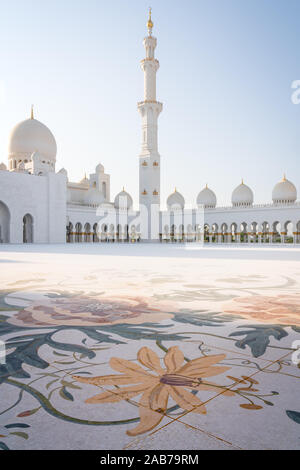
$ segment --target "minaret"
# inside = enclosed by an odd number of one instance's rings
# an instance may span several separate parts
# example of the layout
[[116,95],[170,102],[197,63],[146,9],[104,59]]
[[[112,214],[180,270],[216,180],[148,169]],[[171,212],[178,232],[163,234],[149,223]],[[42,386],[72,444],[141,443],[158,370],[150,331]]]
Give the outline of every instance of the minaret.
[[138,103],[138,109],[142,118],[142,147],[139,159],[139,188],[140,194],[139,198],[140,204],[146,205],[150,211],[151,204],[160,204],[160,156],[158,152],[157,125],[158,117],[162,110],[163,105],[156,100],[156,73],[159,68],[159,62],[154,55],[157,42],[156,38],[152,36],[153,23],[151,16],[151,7],[149,13],[149,19],[147,24],[148,30],[148,35],[143,42],[146,52],[146,58],[141,61],[141,67],[144,73],[144,101]]

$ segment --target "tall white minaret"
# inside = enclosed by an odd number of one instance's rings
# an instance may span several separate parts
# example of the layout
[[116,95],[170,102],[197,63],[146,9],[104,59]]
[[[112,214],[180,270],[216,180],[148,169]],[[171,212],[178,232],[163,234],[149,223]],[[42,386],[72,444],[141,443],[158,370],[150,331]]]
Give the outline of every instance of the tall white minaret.
[[154,56],[157,40],[152,35],[153,24],[151,16],[151,7],[149,10],[149,19],[147,24],[148,30],[148,35],[143,41],[146,52],[146,58],[141,61],[141,66],[144,73],[144,101],[138,103],[138,109],[142,118],[142,147],[139,159],[139,188],[140,194],[139,199],[140,203],[150,208],[152,204],[160,204],[160,156],[158,152],[157,123],[159,114],[160,114],[164,105],[156,100],[156,73],[159,68],[159,62]]

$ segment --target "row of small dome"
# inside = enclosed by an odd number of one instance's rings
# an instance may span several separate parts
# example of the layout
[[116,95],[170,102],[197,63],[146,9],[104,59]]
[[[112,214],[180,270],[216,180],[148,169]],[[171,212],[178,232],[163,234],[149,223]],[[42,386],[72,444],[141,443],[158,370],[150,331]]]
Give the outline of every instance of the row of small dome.
[[[287,203],[294,203],[297,198],[297,191],[295,185],[284,176],[282,180],[275,185],[272,194],[273,204]],[[248,207],[252,205],[254,201],[253,190],[243,182],[233,190],[231,202],[234,207]],[[215,194],[207,185],[199,194],[196,200],[198,207],[215,208],[217,203],[217,199]],[[185,205],[185,198],[176,189],[167,199],[167,208],[170,209],[178,208],[183,209]],[[115,197],[114,204],[115,208],[125,207],[131,209],[133,205],[132,197],[124,189]]]
[[[297,191],[295,185],[284,176],[282,180],[278,183],[275,186],[272,193],[272,199],[274,204],[287,203],[294,203],[297,198]],[[254,199],[253,192],[249,186],[248,186],[243,182],[233,190],[231,201],[234,207],[245,207],[253,205]],[[198,207],[203,206],[206,208],[215,208],[217,203],[217,199],[215,194],[207,185],[199,194],[197,198],[197,203]],[[179,207],[183,209],[185,205],[185,199],[176,189],[167,199],[167,205],[168,209]]]

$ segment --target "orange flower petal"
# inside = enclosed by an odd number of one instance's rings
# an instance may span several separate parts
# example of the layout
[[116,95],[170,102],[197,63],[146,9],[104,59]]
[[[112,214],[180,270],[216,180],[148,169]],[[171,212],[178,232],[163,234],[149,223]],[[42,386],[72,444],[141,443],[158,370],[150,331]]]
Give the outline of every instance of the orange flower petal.
[[152,391],[152,392],[149,399],[150,408],[155,411],[165,412],[167,406],[169,395],[169,387],[163,384],[159,383]]
[[150,373],[146,371],[139,365],[131,361],[119,358],[111,358],[110,363],[111,368],[119,372],[126,373],[124,374],[135,376],[133,377],[142,376],[148,376],[153,377]]
[[150,349],[146,347],[142,347],[139,351],[137,356],[140,363],[144,365],[146,367],[156,372],[161,375],[165,373],[164,369],[162,369],[161,365],[160,360],[156,353]]
[[[226,354],[220,354],[218,355],[213,355],[199,358],[192,360],[186,364],[179,370],[177,371],[179,374],[186,375],[192,377],[202,377],[202,370],[203,372],[215,364],[220,362],[226,358]],[[217,374],[211,374],[216,376]]]
[[186,390],[182,387],[169,387],[170,391],[170,395],[173,399],[183,410],[190,411],[201,414],[206,414],[206,409],[201,400],[195,395]]
[[157,388],[160,388],[160,390],[163,394],[160,396],[156,395],[155,387],[151,388],[144,392],[140,400],[140,405],[139,409],[140,417],[140,423],[136,427],[132,429],[127,431],[128,436],[136,436],[144,433],[149,431],[153,429],[160,423],[164,416],[164,414],[153,410],[150,407],[150,400],[151,396],[156,396],[156,403],[160,403],[161,409],[166,409],[167,405],[168,398],[168,394],[165,394],[158,384]]
[[184,361],[184,356],[183,354],[177,346],[173,347],[171,347],[168,351],[164,359],[165,364],[167,368],[167,372],[170,373],[177,371],[182,365]]
[[143,385],[138,385],[121,389],[108,390],[102,393],[96,395],[84,401],[89,404],[93,404],[112,403],[118,402],[122,400],[126,400],[138,395],[146,390],[144,389],[149,387],[145,384],[141,384]]

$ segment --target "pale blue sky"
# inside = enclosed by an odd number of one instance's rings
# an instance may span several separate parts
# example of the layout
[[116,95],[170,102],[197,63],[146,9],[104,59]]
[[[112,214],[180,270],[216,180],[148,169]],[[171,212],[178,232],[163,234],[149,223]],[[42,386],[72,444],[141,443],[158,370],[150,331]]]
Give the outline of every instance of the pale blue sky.
[[[176,186],[189,203],[194,203],[197,194],[207,182],[217,195],[219,205],[229,203],[233,188],[239,184],[242,177],[254,189],[255,203],[270,202],[272,188],[285,171],[300,191],[300,107],[291,103],[291,82],[300,78],[300,0],[150,0],[153,10],[154,34],[158,39],[157,54],[161,67],[158,73],[158,99],[165,104],[159,120],[159,148],[162,158],[162,201]],[[140,148],[141,124],[135,104],[143,98],[143,75],[138,62],[145,56],[142,42],[145,35],[149,0],[9,0],[0,0],[0,159],[6,162],[8,134],[13,125],[29,116],[31,103],[35,103],[35,115],[53,131],[58,145],[57,170],[64,165],[72,180],[79,180],[101,161],[111,175],[112,197],[124,186],[138,200],[138,156]]]

